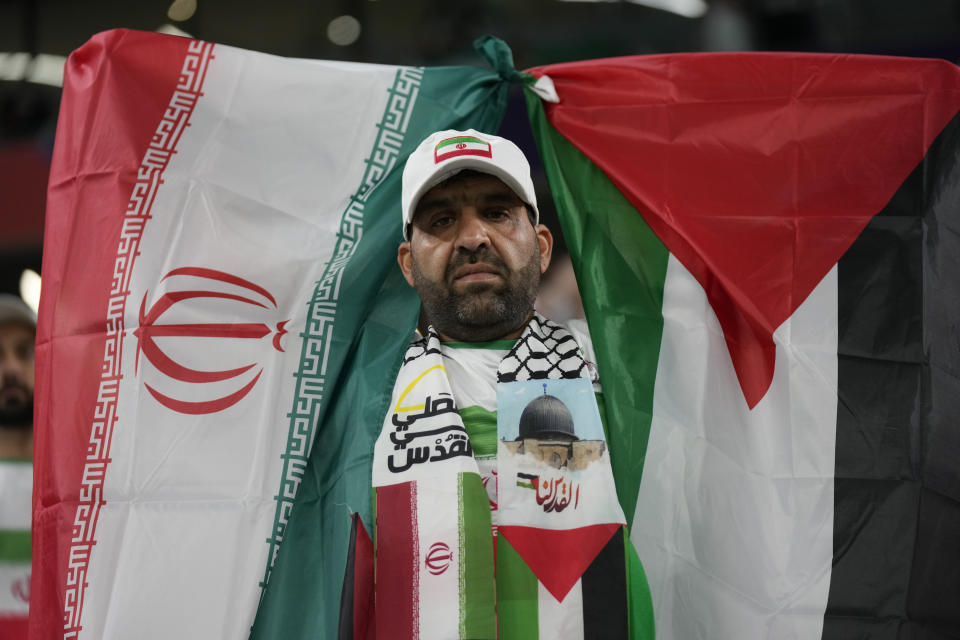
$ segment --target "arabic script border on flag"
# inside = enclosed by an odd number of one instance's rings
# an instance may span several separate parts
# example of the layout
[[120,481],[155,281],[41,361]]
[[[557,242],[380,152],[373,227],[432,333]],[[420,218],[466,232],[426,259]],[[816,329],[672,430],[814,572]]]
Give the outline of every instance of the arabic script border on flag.
[[165,170],[202,94],[201,89],[211,60],[214,44],[201,41],[190,41],[181,71],[179,81],[138,169],[137,176],[124,216],[106,311],[104,358],[86,457],[84,461],[79,498],[68,554],[68,563],[64,596],[64,639],[77,638],[81,629],[84,594],[91,551],[96,543],[96,529],[100,510],[103,505],[103,483],[109,462],[112,436],[117,423],[117,393],[121,377],[122,345],[124,334],[124,316],[130,280],[143,232]]
[[425,69],[418,67],[398,69],[382,118],[377,125],[379,131],[375,144],[367,159],[363,178],[342,216],[333,254],[316,286],[309,304],[307,325],[303,328],[300,366],[295,376],[296,381],[287,442],[284,454],[272,534],[267,540],[269,547],[261,588],[266,587],[278,553],[300,483],[303,479],[324,396],[325,381],[343,270],[353,256],[363,234],[363,215],[366,201],[380,183],[395,167],[418,96]]

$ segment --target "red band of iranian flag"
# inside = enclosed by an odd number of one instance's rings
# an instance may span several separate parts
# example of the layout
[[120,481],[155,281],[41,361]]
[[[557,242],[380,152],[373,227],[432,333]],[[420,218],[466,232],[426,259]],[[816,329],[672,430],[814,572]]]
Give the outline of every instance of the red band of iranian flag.
[[[419,565],[417,532],[417,495],[415,482],[377,487],[377,523],[378,531],[376,543],[376,628],[380,630],[391,629],[398,637],[418,638],[418,625],[419,593],[417,582]],[[389,536],[379,534],[384,529],[390,530]]]

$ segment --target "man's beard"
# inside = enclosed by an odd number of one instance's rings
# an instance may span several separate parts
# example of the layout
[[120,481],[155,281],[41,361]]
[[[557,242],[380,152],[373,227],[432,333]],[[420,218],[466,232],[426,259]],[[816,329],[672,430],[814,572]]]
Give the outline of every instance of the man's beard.
[[[0,428],[21,429],[32,428],[33,420],[33,395],[25,388],[20,385],[15,385],[20,387],[24,392],[25,400],[19,401],[10,401],[0,405]],[[2,388],[4,388],[11,385],[9,383]]]
[[[532,315],[540,278],[540,259],[537,252],[533,251],[529,262],[513,273],[500,258],[490,254],[485,247],[475,252],[458,251],[447,266],[442,283],[433,282],[423,276],[415,260],[412,260],[412,273],[416,290],[420,296],[427,319],[439,333],[459,341],[483,342],[501,338],[521,328]],[[463,265],[481,263],[492,266],[504,279],[504,283],[493,285],[485,283],[468,284],[462,293],[453,291],[453,273]]]

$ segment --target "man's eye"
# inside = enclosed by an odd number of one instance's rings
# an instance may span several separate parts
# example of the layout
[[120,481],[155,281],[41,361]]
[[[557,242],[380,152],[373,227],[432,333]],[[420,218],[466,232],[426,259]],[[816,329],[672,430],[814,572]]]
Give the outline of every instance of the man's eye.
[[509,218],[510,213],[507,209],[503,208],[493,208],[495,209],[490,209],[485,212],[486,217],[491,220],[503,220]]
[[446,215],[442,215],[436,217],[432,219],[430,223],[430,227],[434,229],[440,229],[445,228],[451,225],[454,220],[453,216]]

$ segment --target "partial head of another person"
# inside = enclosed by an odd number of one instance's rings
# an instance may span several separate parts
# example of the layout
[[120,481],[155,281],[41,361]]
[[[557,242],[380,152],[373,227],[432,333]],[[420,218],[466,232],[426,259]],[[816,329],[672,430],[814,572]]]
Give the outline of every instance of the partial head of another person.
[[32,429],[34,378],[34,348],[36,329],[36,317],[32,310],[18,297],[10,294],[0,294],[0,427],[10,429]]

